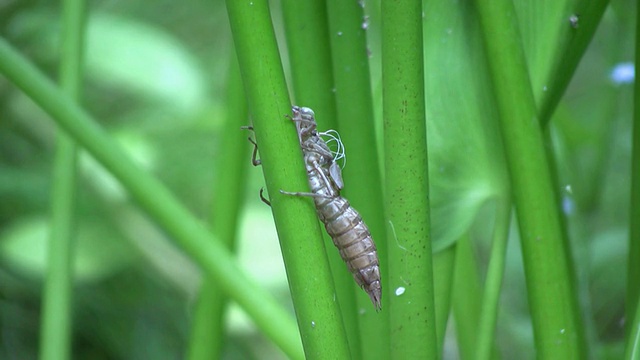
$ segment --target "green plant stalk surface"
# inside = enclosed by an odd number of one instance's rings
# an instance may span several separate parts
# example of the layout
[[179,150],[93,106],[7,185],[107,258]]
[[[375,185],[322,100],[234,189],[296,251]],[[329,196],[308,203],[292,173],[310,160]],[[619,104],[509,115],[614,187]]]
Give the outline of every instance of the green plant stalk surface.
[[330,41],[329,43],[326,3],[320,0],[306,1],[284,0],[282,4],[286,37],[289,53],[291,72],[296,105],[312,108],[320,124],[325,127],[332,128],[336,127],[336,108],[334,96],[334,84],[332,70]]
[[540,121],[544,127],[548,124],[556,108],[577,68],[597,28],[609,1],[605,0],[544,0],[540,1],[518,1],[514,3],[519,21],[534,96],[538,103]]
[[347,337],[343,326],[338,303],[334,299],[335,289],[312,199],[279,194],[280,190],[308,192],[305,167],[303,163],[294,124],[290,121],[291,107],[271,20],[268,4],[265,0],[250,1],[228,0],[227,6],[232,32],[249,107],[252,117],[266,184],[270,196],[273,214],[277,229],[301,336],[307,358],[349,358],[349,350]]
[[239,267],[226,247],[189,213],[161,183],[139,168],[112,138],[85,112],[70,99],[58,90],[52,82],[43,76],[37,70],[30,62],[15,51],[4,39],[0,39],[0,72],[20,88],[46,111],[71,138],[86,149],[90,154],[117,178],[139,204],[182,248],[199,265],[220,285],[220,289],[226,293],[240,305],[254,321],[259,328],[269,337],[291,358],[300,359],[304,357],[301,349],[296,325],[287,312],[272,296],[247,276]]
[[469,236],[465,235],[456,241],[456,254],[453,287],[453,314],[455,322],[457,344],[461,359],[472,359],[476,353],[476,346],[479,335],[477,331],[478,327],[481,309],[481,303],[476,300],[481,297],[482,291],[472,246]]
[[347,152],[347,163],[343,171],[345,186],[343,194],[360,214],[368,226],[377,247],[382,281],[382,311],[378,313],[374,311],[368,296],[352,282],[352,287],[356,293],[356,302],[360,313],[359,320],[360,338],[363,358],[368,359],[388,358],[389,354],[389,329],[387,305],[391,294],[388,281],[388,265],[386,261],[386,250],[387,246],[384,213],[382,182],[374,128],[373,104],[366,37],[366,31],[363,27],[364,15],[362,4],[356,1],[328,0],[327,5],[329,17],[329,36],[332,54],[338,124],[339,131]]
[[506,198],[498,199],[491,252],[482,301],[482,308],[479,320],[478,333],[475,355],[475,359],[482,360],[486,360],[490,359],[494,351],[494,344],[499,307],[499,303],[506,258],[506,251],[509,237],[511,206],[511,199],[507,196]]
[[[640,321],[639,314],[637,309],[640,305],[640,198],[640,82],[636,80],[634,88],[634,110],[632,142],[631,187],[631,194],[629,223],[629,241],[627,279],[626,312],[625,311],[626,319],[633,319],[627,326],[627,335],[631,335],[628,340],[627,347],[629,349],[631,343],[636,344],[634,347],[640,348],[639,341]],[[636,57],[635,64],[637,70],[640,63],[640,21],[636,25],[636,44],[635,53]],[[640,5],[637,8],[638,19],[640,19]]]
[[451,300],[452,288],[454,281],[454,273],[456,254],[456,246],[450,246],[434,254],[433,258],[435,314],[436,322],[436,330],[438,346],[438,353],[442,359],[442,353],[448,320],[451,308]]
[[[578,0],[574,1],[549,1],[549,3],[543,3],[542,7],[552,7],[558,4],[565,4],[565,6],[557,8],[550,16],[537,16],[532,22],[536,21],[542,31],[537,33],[537,42],[542,48],[540,54],[542,58],[540,69],[533,69],[532,76],[539,74],[545,74],[537,77],[540,81],[533,81],[535,95],[538,100],[538,114],[543,128],[548,124],[560,100],[564,94],[594,34],[607,7],[609,0]],[[569,20],[570,15],[578,15],[578,21],[576,26],[572,26]],[[557,31],[552,35],[547,32],[550,27]],[[561,25],[559,29],[555,26],[549,26],[549,23]],[[557,41],[549,41],[550,35]],[[534,5],[539,2],[530,2]]]
[[584,358],[586,354],[581,327],[581,321],[570,268],[557,207],[549,168],[545,156],[543,140],[519,34],[513,4],[508,0],[493,1],[476,1],[500,115],[501,127],[516,207],[522,244],[529,303],[532,316],[538,358]]
[[629,326],[630,331],[626,345],[625,352],[625,360],[640,360],[640,302],[636,302],[635,316],[631,322],[632,326]]
[[[231,252],[235,252],[235,247],[239,214],[241,208],[246,182],[246,170],[250,162],[250,145],[245,141],[247,134],[241,131],[241,127],[247,125],[248,117],[246,102],[243,90],[235,53],[231,53],[229,76],[227,80],[227,115],[223,131],[220,137],[221,143],[219,150],[220,156],[216,164],[214,186],[214,200],[212,206],[211,228],[213,233],[223,242]],[[192,322],[192,331],[189,341],[189,353],[187,358],[192,360],[221,358],[226,336],[224,329],[224,314],[227,302],[227,298],[220,290],[214,279],[203,279]]]
[[[316,115],[319,131],[324,131],[337,128],[337,121],[332,64],[327,15],[326,2],[321,0],[307,1],[286,0],[282,2],[287,43],[289,55],[295,102],[299,106],[311,107]],[[341,315],[349,343],[351,356],[357,359],[362,358],[358,322],[358,310],[356,306],[353,278],[347,270],[344,262],[329,236],[323,230],[323,238],[335,286],[337,300],[340,306]]]
[[[76,162],[77,152],[74,142],[61,131],[58,131],[53,175],[51,229],[48,251],[48,269],[44,288],[42,313],[40,359],[47,360],[62,360],[71,358],[72,308],[74,233],[75,225],[74,216],[77,180]],[[62,47],[62,56],[60,66],[60,78],[61,86],[70,97],[76,101],[80,100],[82,77],[83,39],[85,20],[85,5],[83,0],[67,0],[63,2]]]
[[[434,305],[433,268],[430,233],[429,194],[424,88],[424,77],[422,47],[422,1],[407,0],[382,3],[382,38],[383,110],[385,153],[386,209],[390,227],[388,235],[391,240],[388,248],[389,262],[389,280],[387,286],[397,293],[389,299],[391,352],[392,358],[415,359],[434,359],[438,357]],[[396,289],[405,290],[401,294]]]

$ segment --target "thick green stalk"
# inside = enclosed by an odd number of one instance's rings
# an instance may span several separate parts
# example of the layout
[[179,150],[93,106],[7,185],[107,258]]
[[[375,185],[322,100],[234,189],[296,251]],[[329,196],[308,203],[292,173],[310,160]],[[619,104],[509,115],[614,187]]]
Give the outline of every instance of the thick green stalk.
[[509,237],[510,222],[511,216],[511,200],[508,196],[497,201],[493,240],[482,301],[482,307],[477,334],[478,336],[476,345],[475,358],[481,360],[486,360],[490,359],[494,351],[494,346],[497,320],[499,311],[499,303],[505,266],[507,245]]
[[279,237],[293,301],[306,356],[310,358],[349,358],[349,348],[338,304],[334,299],[335,291],[315,210],[311,199],[279,194],[280,190],[309,192],[305,170],[294,125],[287,116],[291,114],[290,103],[267,1],[263,0],[228,0],[227,5],[233,36],[257,141],[260,147],[260,156],[266,184],[271,199],[272,209]]
[[339,130],[347,152],[347,164],[343,171],[345,186],[343,194],[360,213],[370,230],[378,250],[382,281],[382,312],[375,313],[369,299],[361,289],[355,289],[357,306],[360,310],[359,325],[363,359],[387,358],[389,353],[389,312],[385,310],[387,302],[391,295],[388,279],[388,265],[386,261],[386,250],[387,246],[383,203],[381,175],[376,141],[367,45],[366,40],[366,21],[361,2],[354,1],[328,0],[327,5],[329,16],[329,34],[333,63],[336,102]]
[[422,51],[422,3],[418,0],[386,1],[382,3],[382,62],[384,138],[385,146],[386,210],[390,226],[388,236],[392,240],[388,249],[389,261],[389,280],[387,286],[396,292],[389,300],[391,352],[392,358],[415,359],[434,359],[438,357],[434,304],[433,274],[429,214],[429,193],[425,110],[423,56]]
[[[71,358],[72,300],[73,274],[73,244],[75,225],[74,216],[77,180],[76,164],[77,154],[75,143],[61,131],[58,131],[53,176],[52,198],[51,231],[48,249],[48,268],[43,297],[42,312],[40,359],[46,360],[67,359]],[[85,4],[83,0],[67,0],[63,2],[62,40],[61,49],[60,78],[61,88],[76,102],[80,100],[82,77],[83,39],[86,18],[85,11]]]
[[[235,53],[231,53],[226,103],[228,106],[225,126],[220,137],[221,142],[215,170],[214,189],[214,198],[212,209],[211,231],[223,242],[231,252],[235,252],[235,248],[238,219],[246,183],[246,170],[250,162],[250,147],[246,140],[247,134],[239,129],[248,123],[248,113]],[[221,359],[226,337],[224,329],[224,316],[227,300],[214,279],[204,278],[201,285],[199,296],[192,321],[192,329],[187,358],[192,360],[205,359]]]
[[326,2],[322,0],[305,1],[286,0],[282,1],[286,37],[289,53],[291,71],[296,105],[312,108],[321,127],[333,128],[337,126],[336,115],[336,107],[334,97],[334,83],[333,79],[331,51],[328,33]]
[[[325,0],[304,1],[286,0],[282,2],[285,24],[287,44],[289,54],[295,101],[296,105],[309,107],[314,110],[320,131],[337,128],[336,108],[334,96],[334,89],[326,5]],[[351,356],[357,359],[361,358],[361,348],[358,327],[358,311],[356,305],[353,279],[329,236],[323,231],[323,237],[332,273],[336,291],[336,297],[339,304],[350,348]]]
[[538,117],[521,43],[515,12],[511,0],[484,1],[478,0],[476,4],[482,28],[500,116],[501,127],[518,218],[530,307],[538,358],[584,358],[586,354],[580,329],[581,321],[570,268],[560,221],[549,168],[545,156],[542,133],[538,123]]
[[29,61],[13,50],[4,39],[0,39],[0,72],[9,80],[20,88],[46,111],[70,137],[89,152],[99,162],[116,177],[143,209],[177,242],[179,246],[217,282],[222,290],[239,304],[262,330],[269,337],[291,358],[300,359],[304,357],[300,345],[297,327],[287,312],[271,295],[247,276],[240,268],[227,248],[191,215],[160,182],[139,168],[112,138],[85,112],[72,101],[58,90],[54,84],[39,73]]
[[[638,330],[640,319],[636,313],[636,307],[640,305],[640,212],[640,82],[636,78],[634,89],[634,109],[632,147],[631,182],[631,194],[629,222],[629,241],[627,279],[627,290],[625,315],[628,320],[633,319],[633,322],[629,322],[627,326],[627,335]],[[635,69],[639,69],[640,59],[640,21],[637,22],[636,27]],[[638,19],[640,19],[640,5],[637,8]]]

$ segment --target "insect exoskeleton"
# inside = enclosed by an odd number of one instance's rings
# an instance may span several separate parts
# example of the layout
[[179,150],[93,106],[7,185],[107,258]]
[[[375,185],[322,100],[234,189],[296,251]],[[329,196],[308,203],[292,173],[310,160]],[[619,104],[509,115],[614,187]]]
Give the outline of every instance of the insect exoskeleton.
[[[323,222],[327,231],[358,285],[362,287],[368,294],[377,311],[381,308],[381,289],[379,265],[377,251],[369,230],[358,212],[340,195],[340,191],[344,186],[340,167],[336,160],[345,158],[344,147],[338,133],[334,129],[318,134],[316,127],[315,115],[312,109],[305,107],[292,106],[293,115],[291,119],[295,124],[304,160],[311,193],[280,191],[284,194],[298,196],[308,196],[313,198],[319,219]],[[321,136],[326,136],[337,145],[337,150],[333,153]]]

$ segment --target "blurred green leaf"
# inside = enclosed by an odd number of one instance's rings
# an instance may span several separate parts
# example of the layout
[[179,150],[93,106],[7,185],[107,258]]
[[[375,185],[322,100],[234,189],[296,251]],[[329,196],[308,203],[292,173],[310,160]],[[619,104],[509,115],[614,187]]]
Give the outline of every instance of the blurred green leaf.
[[[77,241],[75,259],[75,278],[78,283],[87,283],[96,282],[108,277],[130,265],[137,257],[137,252],[105,223],[98,220],[89,220],[78,223]],[[47,218],[40,216],[19,219],[6,228],[0,235],[0,257],[18,272],[37,279],[42,279],[46,266],[46,249],[48,245],[49,222]]]
[[195,61],[180,42],[158,27],[133,19],[101,13],[97,13],[89,18],[87,41],[87,70],[88,76],[120,89],[129,89],[133,92],[149,97],[159,102],[169,102],[178,109],[185,111],[201,106],[205,99],[204,92],[205,85],[202,74]]
[[[205,78],[196,60],[177,39],[156,25],[135,18],[94,11],[88,21],[86,41],[86,74],[87,78],[100,84],[153,102],[161,106],[171,108],[178,112],[189,112],[201,107],[207,101]],[[21,14],[12,23],[11,32],[22,37],[33,38],[36,52],[41,58],[50,61],[58,60],[59,48],[59,19],[57,15],[46,11],[34,11]]]
[[486,70],[486,62],[477,20],[468,16],[474,10],[471,3],[428,2],[424,13],[437,15],[424,22],[425,70],[426,77],[425,82],[430,175],[432,234],[434,252],[450,245],[469,229],[483,204],[505,191],[507,181],[500,137],[495,122],[497,118],[490,82]]

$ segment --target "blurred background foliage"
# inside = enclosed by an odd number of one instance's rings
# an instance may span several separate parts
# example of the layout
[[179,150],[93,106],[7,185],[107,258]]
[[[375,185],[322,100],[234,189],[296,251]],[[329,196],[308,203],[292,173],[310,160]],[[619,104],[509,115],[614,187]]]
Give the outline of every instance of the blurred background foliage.
[[[226,154],[218,139],[226,111],[224,103],[231,39],[223,1],[89,1],[90,14],[86,42],[86,78],[83,104],[144,168],[162,180],[198,218],[208,222],[211,202],[217,190],[212,187],[214,163]],[[550,126],[562,186],[563,208],[574,248],[580,293],[589,335],[599,358],[618,358],[622,353],[630,165],[634,32],[633,1],[613,1]],[[77,214],[78,225],[75,274],[73,351],[76,358],[107,359],[132,358],[174,359],[183,357],[189,331],[189,318],[200,281],[200,271],[133,205],[114,179],[85,153],[79,163],[80,184]],[[50,188],[56,125],[22,93],[0,77],[0,359],[32,359],[37,357],[41,295],[48,229]],[[286,303],[291,303],[270,210],[259,201],[257,191],[263,183],[260,170],[251,171],[241,222],[238,252],[243,268]],[[58,3],[30,0],[0,0],[0,33],[55,80],[58,66],[60,8]],[[534,353],[519,245],[514,231],[509,245],[497,344],[506,359]],[[483,195],[472,203],[434,203],[435,240],[446,247],[471,226],[480,264],[487,264],[491,218]],[[258,333],[242,313],[232,306],[227,322],[230,334],[224,358],[280,358],[282,354]],[[441,164],[463,161],[470,149],[437,151],[445,136],[430,124],[429,144]],[[370,39],[374,94],[379,83],[379,37],[373,34]],[[447,63],[440,69],[426,69],[430,77],[447,76]],[[279,3],[272,4],[276,30],[281,31]],[[444,357],[456,358],[455,344],[447,340]],[[461,177],[475,189],[484,189],[472,175]],[[447,215],[447,207],[464,214]],[[380,28],[373,14],[371,29]],[[447,191],[459,191],[457,184]]]
[[[214,190],[212,186],[214,162],[226,154],[219,146],[219,136],[226,112],[224,101],[231,41],[224,3],[159,1],[150,6],[144,1],[91,1],[86,40],[84,107],[111,133],[141,166],[162,180],[196,216],[207,222]],[[87,154],[81,154],[79,164],[80,186],[77,213],[76,283],[74,297],[74,353],[76,358],[106,359],[129,358],[177,359],[183,356],[190,325],[189,318],[200,281],[200,272],[135,206],[113,178]],[[0,77],[0,319],[2,336],[0,358],[15,359],[33,359],[37,356],[41,294],[49,228],[49,200],[56,125],[21,92]],[[0,3],[1,35],[16,46],[52,78],[56,80],[59,57],[60,3],[19,0]],[[259,201],[257,191],[262,181],[260,171],[252,171],[240,236],[251,241],[241,241],[238,249],[244,268],[286,302],[290,302],[276,235],[268,208]],[[254,354],[281,354],[260,335],[240,311],[232,307],[229,325],[228,358],[249,358]]]

